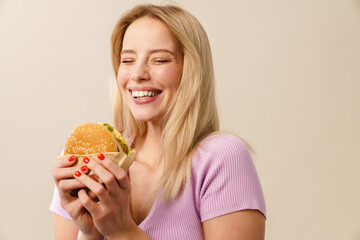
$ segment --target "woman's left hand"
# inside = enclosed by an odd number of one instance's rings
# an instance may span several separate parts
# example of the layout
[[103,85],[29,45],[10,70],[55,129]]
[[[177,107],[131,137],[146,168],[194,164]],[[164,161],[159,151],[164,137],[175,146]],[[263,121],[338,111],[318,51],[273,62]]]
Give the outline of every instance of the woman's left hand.
[[[129,179],[125,171],[110,159],[106,157],[99,163],[92,159],[85,165],[92,171],[103,181],[104,185],[101,184],[84,174],[75,173],[74,176],[97,196],[99,201],[92,200],[84,189],[79,191],[78,195],[81,203],[90,213],[92,216],[94,224],[100,234],[109,239],[115,238],[128,235],[133,231],[136,231],[137,226],[132,218],[130,208],[130,197],[131,187]],[[104,154],[98,158],[103,158]]]

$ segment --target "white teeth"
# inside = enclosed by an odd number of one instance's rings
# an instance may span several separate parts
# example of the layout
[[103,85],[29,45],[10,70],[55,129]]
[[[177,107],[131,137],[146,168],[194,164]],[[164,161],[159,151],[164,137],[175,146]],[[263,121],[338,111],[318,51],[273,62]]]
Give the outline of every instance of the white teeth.
[[153,91],[132,91],[132,96],[137,98],[138,97],[152,97],[157,95],[160,93]]

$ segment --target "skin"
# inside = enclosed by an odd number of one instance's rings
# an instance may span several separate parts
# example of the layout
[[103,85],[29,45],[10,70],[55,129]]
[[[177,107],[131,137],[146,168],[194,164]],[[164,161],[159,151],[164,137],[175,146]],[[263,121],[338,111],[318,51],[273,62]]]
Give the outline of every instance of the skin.
[[[73,222],[55,215],[55,239],[76,239],[78,230],[83,232],[81,239],[101,239],[103,235],[108,239],[151,239],[138,226],[147,216],[153,204],[158,191],[152,187],[158,185],[161,174],[161,167],[157,163],[161,148],[159,144],[162,131],[160,123],[179,85],[182,69],[182,59],[176,42],[164,23],[150,18],[140,18],[130,25],[124,36],[123,47],[118,75],[118,83],[126,103],[136,119],[146,121],[148,129],[145,135],[135,139],[134,143],[137,153],[134,161],[127,174],[107,157],[98,163],[92,158],[86,165],[88,170],[82,173],[79,167],[73,167],[76,161],[60,160],[53,168],[53,176],[58,187],[62,206],[72,216]],[[246,239],[257,240],[264,239],[265,225],[265,218],[259,211],[245,210],[217,217],[203,222],[204,235],[206,240],[225,239]],[[155,100],[147,104],[135,104],[130,90],[135,87],[155,89],[161,93]],[[86,174],[90,169],[103,180],[105,187],[90,178]],[[88,187],[89,191],[80,190],[76,197],[71,193],[72,189]],[[76,175],[77,170],[80,174]]]
[[[182,71],[182,58],[179,52],[178,47],[166,25],[159,21],[151,18],[141,18],[131,24],[125,33],[121,55],[121,63],[118,72],[118,85],[123,96],[135,119],[145,121],[153,128],[157,128],[157,126],[166,112],[172,99],[175,94],[180,82]],[[132,89],[142,90],[151,89],[161,92],[155,101],[147,104],[138,104],[134,103],[131,93]]]

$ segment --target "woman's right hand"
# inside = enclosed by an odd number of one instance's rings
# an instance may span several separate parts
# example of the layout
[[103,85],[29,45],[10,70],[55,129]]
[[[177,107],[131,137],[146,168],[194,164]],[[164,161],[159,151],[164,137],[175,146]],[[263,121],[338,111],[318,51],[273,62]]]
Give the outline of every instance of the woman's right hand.
[[[53,167],[52,171],[53,177],[57,186],[59,193],[61,205],[68,213],[79,228],[83,235],[87,239],[103,239],[103,238],[96,229],[93,222],[92,217],[88,211],[83,207],[77,195],[79,190],[84,191],[85,186],[76,179],[75,179],[73,175],[75,171],[82,171],[80,167],[74,166],[77,161],[76,157],[72,156],[68,158],[60,159]],[[87,194],[95,196],[93,193],[90,192]],[[85,170],[86,173],[89,170]]]

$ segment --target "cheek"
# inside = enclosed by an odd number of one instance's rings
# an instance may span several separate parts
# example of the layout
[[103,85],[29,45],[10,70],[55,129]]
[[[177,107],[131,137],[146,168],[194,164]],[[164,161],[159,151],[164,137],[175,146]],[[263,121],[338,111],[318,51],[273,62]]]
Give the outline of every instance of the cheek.
[[181,75],[182,75],[181,69],[177,69],[177,68],[175,69],[170,69],[164,73],[164,79],[163,77],[164,85],[165,85],[170,88],[174,90],[175,92],[178,87],[180,83],[181,79]]
[[128,79],[129,79],[126,73],[126,72],[119,68],[118,74],[117,77],[117,82],[120,89],[121,90],[125,89],[127,84]]

